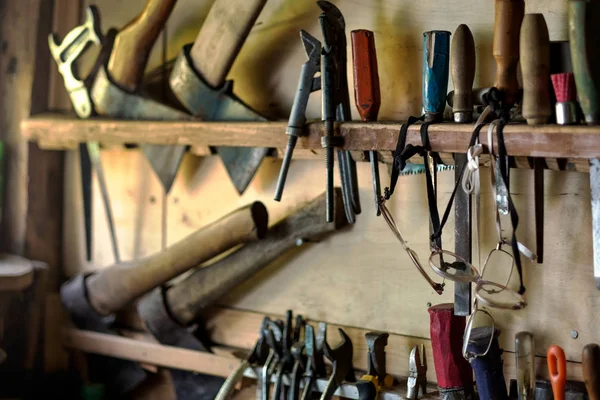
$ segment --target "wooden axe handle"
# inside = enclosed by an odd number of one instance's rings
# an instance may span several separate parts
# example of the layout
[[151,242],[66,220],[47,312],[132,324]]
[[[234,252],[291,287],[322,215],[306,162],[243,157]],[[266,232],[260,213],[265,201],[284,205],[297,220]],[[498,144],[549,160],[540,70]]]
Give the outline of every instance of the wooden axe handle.
[[600,347],[596,344],[589,344],[584,347],[582,354],[582,361],[583,377],[590,400],[600,400]]
[[230,291],[259,271],[292,249],[297,248],[299,240],[314,240],[336,231],[347,224],[342,201],[341,190],[336,187],[334,215],[334,223],[327,223],[325,217],[325,192],[315,199],[268,230],[265,239],[247,245],[214,264],[197,270],[181,282],[171,287],[166,293],[166,304],[171,315],[181,324],[189,324],[198,318],[206,308],[212,305]]
[[237,55],[256,20],[267,0],[216,0],[212,6],[191,49],[190,55],[196,69],[211,87],[216,88],[224,84],[227,75]]
[[146,65],[151,51],[157,38],[170,14],[177,0],[148,0],[142,12],[125,26],[116,36],[108,64],[108,71],[115,82],[132,92],[136,91],[141,83]]
[[519,89],[517,75],[517,69],[519,61],[519,44],[521,24],[524,16],[524,10],[525,6],[523,0],[495,0],[495,14],[493,44],[493,55],[496,61],[497,69],[495,85],[497,88],[505,91],[505,104],[515,104]]
[[110,315],[156,287],[163,284],[190,269],[196,267],[227,250],[245,242],[263,238],[266,234],[268,223],[268,215],[265,207],[260,201],[236,210],[158,253],[139,260],[119,263],[98,272],[87,279],[86,284],[89,301],[96,311],[103,315]]

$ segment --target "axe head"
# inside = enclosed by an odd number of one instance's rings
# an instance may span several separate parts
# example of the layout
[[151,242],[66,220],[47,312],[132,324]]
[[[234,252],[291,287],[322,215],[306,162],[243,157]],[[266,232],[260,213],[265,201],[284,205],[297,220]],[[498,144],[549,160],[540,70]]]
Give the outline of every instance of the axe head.
[[[253,110],[233,93],[233,81],[227,81],[222,87],[214,88],[206,83],[199,72],[195,68],[190,56],[191,45],[185,45],[179,55],[170,76],[170,87],[178,99],[190,113],[207,121],[265,121],[263,117]],[[240,194],[244,192],[255,174],[262,160],[267,154],[268,148],[244,148],[218,147],[217,149],[234,185]]]

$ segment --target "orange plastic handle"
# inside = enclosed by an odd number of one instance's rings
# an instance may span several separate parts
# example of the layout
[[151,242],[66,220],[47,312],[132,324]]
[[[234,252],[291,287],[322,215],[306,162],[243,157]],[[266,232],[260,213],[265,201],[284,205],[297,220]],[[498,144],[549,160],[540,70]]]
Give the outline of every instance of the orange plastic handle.
[[353,58],[355,93],[355,100],[358,111],[363,121],[376,121],[381,103],[376,51],[373,32],[366,30],[355,30],[351,32]]
[[562,348],[556,345],[549,346],[547,353],[547,360],[549,373],[553,391],[554,399],[557,400],[565,400],[566,370],[566,359],[565,354]]

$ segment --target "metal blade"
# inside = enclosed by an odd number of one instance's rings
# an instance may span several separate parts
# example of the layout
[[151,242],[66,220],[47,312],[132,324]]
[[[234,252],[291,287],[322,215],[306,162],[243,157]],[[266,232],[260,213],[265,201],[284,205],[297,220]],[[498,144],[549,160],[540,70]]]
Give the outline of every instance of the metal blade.
[[[193,119],[190,115],[144,97],[126,92],[110,81],[107,70],[103,66],[98,72],[91,91],[92,99],[97,110],[101,110],[101,114],[119,118],[145,120],[188,120]],[[177,171],[187,147],[182,145],[174,146],[144,144],[141,148],[161,182],[166,193],[168,193],[175,179]]]
[[[204,81],[199,72],[195,70],[190,55],[191,45],[186,45],[182,49],[174,65],[170,78],[170,87],[181,103],[194,115],[208,121],[264,121],[267,120],[234,95],[232,81],[228,81],[220,88],[212,88]],[[221,158],[234,185],[240,194],[244,192],[255,174],[263,159],[268,154],[268,148],[246,148],[218,147],[217,151]]]
[[84,218],[85,236],[86,258],[87,262],[92,260],[92,225],[93,221],[92,216],[92,168],[90,158],[87,147],[85,143],[81,143],[79,146],[80,166],[81,184]]

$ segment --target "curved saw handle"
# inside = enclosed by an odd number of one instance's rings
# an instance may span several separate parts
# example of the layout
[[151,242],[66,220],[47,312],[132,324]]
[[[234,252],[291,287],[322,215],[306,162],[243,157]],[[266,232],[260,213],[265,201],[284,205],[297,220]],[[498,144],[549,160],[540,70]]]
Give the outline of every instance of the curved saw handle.
[[565,400],[566,370],[566,359],[565,354],[562,348],[556,345],[549,346],[547,353],[547,361],[549,373],[553,391],[554,399],[557,400]]
[[495,0],[495,14],[493,44],[493,55],[496,61],[497,67],[495,86],[505,92],[505,104],[510,105],[514,104],[517,100],[519,88],[517,76],[517,69],[519,61],[519,45],[521,24],[524,16],[524,0]]
[[212,6],[191,49],[190,55],[195,68],[212,88],[217,88],[224,84],[227,75],[237,55],[265,4],[267,0],[216,0]]
[[379,80],[377,64],[377,59],[373,31],[362,30],[355,30],[351,32],[355,93],[355,98],[357,109],[363,121],[376,121],[380,107],[381,101]]
[[170,14],[177,0],[148,0],[142,12],[125,26],[116,36],[108,64],[108,70],[113,80],[124,88],[132,92],[136,91],[141,83],[146,65],[151,51],[157,38]]

